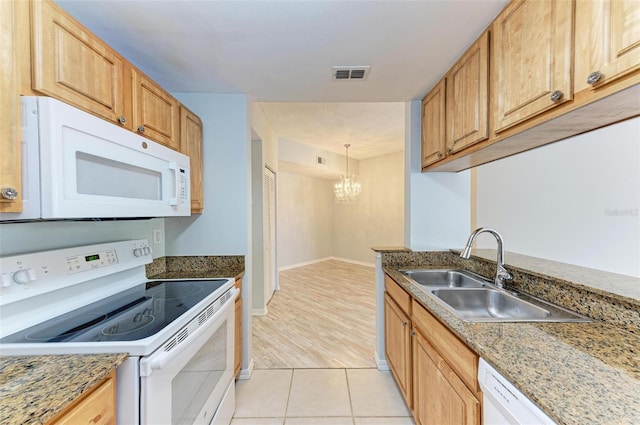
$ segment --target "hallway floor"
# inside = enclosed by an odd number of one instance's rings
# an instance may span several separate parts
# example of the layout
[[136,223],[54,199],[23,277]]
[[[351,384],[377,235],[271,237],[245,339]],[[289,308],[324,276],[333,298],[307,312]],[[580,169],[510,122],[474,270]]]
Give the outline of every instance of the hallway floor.
[[280,272],[280,291],[276,292],[268,306],[267,316],[253,318],[253,352],[255,367],[251,379],[236,381],[236,411],[231,425],[413,425],[414,423],[390,372],[376,370],[374,361],[375,339],[375,288],[373,268],[334,260],[330,260]]

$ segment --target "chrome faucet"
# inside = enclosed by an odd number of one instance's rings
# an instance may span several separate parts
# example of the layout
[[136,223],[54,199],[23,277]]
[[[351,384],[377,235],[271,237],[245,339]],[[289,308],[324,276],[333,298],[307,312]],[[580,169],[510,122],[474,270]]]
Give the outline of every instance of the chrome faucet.
[[459,256],[464,259],[469,259],[471,254],[471,249],[474,242],[478,235],[482,233],[490,233],[496,238],[498,246],[497,255],[497,262],[496,275],[494,279],[494,284],[499,288],[505,288],[504,281],[506,280],[510,280],[514,277],[504,268],[504,257],[503,240],[500,234],[494,229],[486,227],[476,229],[472,232],[467,242],[465,247]]

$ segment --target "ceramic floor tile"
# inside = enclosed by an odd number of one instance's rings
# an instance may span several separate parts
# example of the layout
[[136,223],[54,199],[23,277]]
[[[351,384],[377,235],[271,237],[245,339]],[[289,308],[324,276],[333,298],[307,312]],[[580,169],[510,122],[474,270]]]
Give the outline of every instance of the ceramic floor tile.
[[396,385],[391,372],[387,371],[379,371],[376,369],[347,369],[347,375],[353,410],[353,416],[366,417],[395,417],[410,416],[410,413],[399,390]]
[[341,417],[352,416],[346,377],[345,369],[295,369],[293,375],[290,395],[286,417],[325,417],[336,416]]
[[283,425],[284,419],[282,418],[235,418],[231,421],[230,425]]
[[353,419],[350,417],[313,417],[309,418],[286,418],[284,425],[353,425]]
[[413,419],[409,417],[381,417],[373,418],[361,417],[354,418],[354,425],[414,425]]
[[287,369],[283,370],[254,370],[250,380],[239,380],[236,384],[236,408],[234,417],[239,418],[283,418],[285,414],[291,381],[292,370]]

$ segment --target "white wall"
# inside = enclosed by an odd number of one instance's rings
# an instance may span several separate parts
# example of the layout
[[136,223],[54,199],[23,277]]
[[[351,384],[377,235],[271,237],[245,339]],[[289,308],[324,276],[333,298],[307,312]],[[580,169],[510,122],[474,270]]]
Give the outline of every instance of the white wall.
[[285,172],[280,172],[277,177],[277,229],[278,267],[294,265],[332,256],[333,214],[333,181]]
[[333,214],[334,218],[333,245],[333,256],[373,264],[375,260],[375,254],[370,248],[374,246],[404,246],[403,222],[404,216],[404,156],[403,152],[399,152],[358,161],[360,173],[357,180],[361,183],[362,189],[359,201],[353,204],[334,204]]
[[[164,219],[139,220],[109,221],[94,222],[90,221],[63,221],[20,223],[8,223],[0,224],[0,256],[5,256],[28,252],[58,249],[82,245],[86,245],[133,239],[147,239],[152,242],[152,229],[164,229]],[[165,256],[164,243],[158,245],[151,245],[154,258]]]
[[[477,225],[496,227],[504,237],[506,250],[532,256],[613,272],[640,277],[640,117],[610,126],[492,163],[477,168]],[[486,238],[478,241],[480,247],[495,248],[495,242]]]
[[421,173],[421,100],[413,100],[406,103],[405,110],[405,245],[414,250],[433,250],[463,247],[470,232],[470,171],[455,173]]
[[185,217],[169,218],[165,219],[166,233],[166,255],[248,255],[249,210],[250,200],[249,183],[250,162],[249,148],[250,144],[248,103],[245,95],[217,94],[175,93],[173,95],[200,117],[203,123],[203,147],[204,213]]

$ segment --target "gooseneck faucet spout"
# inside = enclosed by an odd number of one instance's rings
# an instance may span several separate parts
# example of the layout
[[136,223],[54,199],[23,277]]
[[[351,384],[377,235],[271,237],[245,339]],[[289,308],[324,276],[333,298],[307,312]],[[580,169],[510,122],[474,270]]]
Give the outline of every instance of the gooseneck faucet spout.
[[466,259],[470,258],[472,245],[479,234],[484,233],[490,233],[496,238],[498,246],[497,253],[497,262],[496,275],[494,279],[494,284],[500,288],[505,288],[504,281],[507,280],[512,280],[512,275],[504,268],[504,253],[502,236],[494,229],[487,227],[482,227],[473,231],[469,237],[466,245],[460,255],[461,258]]

